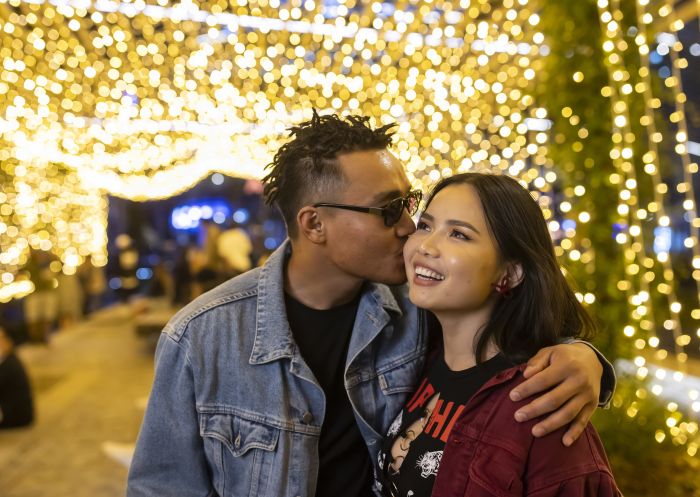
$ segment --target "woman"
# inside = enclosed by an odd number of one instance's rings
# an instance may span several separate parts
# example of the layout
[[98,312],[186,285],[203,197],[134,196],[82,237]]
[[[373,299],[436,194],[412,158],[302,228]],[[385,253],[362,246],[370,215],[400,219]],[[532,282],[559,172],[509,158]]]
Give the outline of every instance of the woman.
[[559,268],[541,210],[530,194],[510,177],[467,172],[444,180],[435,186],[419,222],[404,250],[411,299],[417,306],[432,312],[442,332],[419,388],[392,425],[379,456],[380,487],[386,496],[540,496],[620,496],[599,439],[591,424],[570,448],[561,444],[563,429],[539,439],[530,433],[537,420],[519,424],[512,416],[525,402],[513,402],[507,397],[511,389],[523,381],[524,363],[542,347],[553,345],[563,338],[589,335],[595,326],[567,284]]

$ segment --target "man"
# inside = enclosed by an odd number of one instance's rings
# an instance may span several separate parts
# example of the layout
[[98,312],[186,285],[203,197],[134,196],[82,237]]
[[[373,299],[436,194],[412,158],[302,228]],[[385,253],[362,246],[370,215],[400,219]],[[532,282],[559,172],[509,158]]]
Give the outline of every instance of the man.
[[[129,477],[128,496],[372,496],[371,474],[382,436],[405,402],[423,368],[428,336],[417,309],[407,301],[402,250],[407,237],[416,230],[410,215],[416,213],[419,194],[412,192],[402,166],[388,150],[391,125],[372,130],[365,117],[315,116],[291,130],[293,139],[278,150],[265,183],[266,201],[277,204],[287,224],[289,239],[264,265],[227,282],[189,304],[168,323],[158,344],[155,380]],[[540,434],[575,421],[566,436],[576,438],[597,404],[602,367],[594,352],[582,343],[545,348],[533,360],[531,373],[543,370],[520,387],[519,398],[552,388],[520,412],[525,420],[562,407],[539,425]]]

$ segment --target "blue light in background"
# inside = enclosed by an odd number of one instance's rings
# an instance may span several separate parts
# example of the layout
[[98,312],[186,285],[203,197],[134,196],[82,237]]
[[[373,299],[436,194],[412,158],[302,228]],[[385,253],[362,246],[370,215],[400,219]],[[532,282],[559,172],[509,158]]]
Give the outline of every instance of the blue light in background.
[[209,200],[181,206],[174,209],[171,215],[171,225],[177,230],[194,230],[199,227],[201,221],[211,219],[218,224],[222,224],[231,214],[231,208],[224,200]]
[[138,268],[136,272],[136,277],[140,280],[146,280],[151,279],[153,275],[153,271],[149,268]]
[[654,233],[655,237],[653,247],[656,254],[661,252],[668,253],[671,249],[673,233],[671,227],[665,227],[659,226],[654,229]]
[[575,221],[570,219],[565,219],[561,224],[562,229],[566,231],[571,230],[575,230],[577,225]]
[[657,52],[658,51],[652,50],[649,56],[649,59],[652,64],[660,64],[663,60],[663,56]]
[[226,219],[226,214],[220,211],[218,211],[213,214],[212,218],[215,223],[220,224],[224,223]]
[[627,230],[627,226],[626,224],[618,223],[613,223],[612,228],[612,238],[615,239],[618,234]]
[[273,250],[277,248],[279,244],[276,239],[272,238],[273,237],[269,237],[265,239],[264,244],[265,248],[271,250]]
[[238,223],[241,224],[245,223],[249,220],[250,216],[250,215],[249,211],[243,208],[236,210],[233,215],[233,220]]

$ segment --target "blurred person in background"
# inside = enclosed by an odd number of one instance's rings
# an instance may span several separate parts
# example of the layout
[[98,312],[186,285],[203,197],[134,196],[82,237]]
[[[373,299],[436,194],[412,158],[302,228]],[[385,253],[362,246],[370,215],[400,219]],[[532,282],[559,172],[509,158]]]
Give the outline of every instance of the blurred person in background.
[[175,258],[175,262],[173,268],[173,275],[174,287],[172,304],[178,306],[183,306],[191,300],[192,287],[192,276],[190,268],[189,255],[192,246],[188,245],[180,248]]
[[165,262],[160,261],[153,266],[153,276],[149,282],[148,291],[148,295],[151,297],[160,297],[165,298],[168,302],[172,302],[175,294],[174,283],[173,277],[168,270]]
[[190,300],[195,298],[213,288],[217,285],[218,279],[218,272],[212,267],[211,260],[205,250],[197,247],[190,247],[187,252],[188,270],[191,277],[190,284]]
[[252,268],[251,257],[253,246],[249,236],[245,230],[238,224],[234,224],[228,229],[222,232],[219,236],[217,242],[217,249],[218,257],[221,261],[220,274],[220,278],[222,282],[245,272]]
[[136,275],[139,259],[139,254],[134,246],[132,238],[126,234],[122,234],[117,237],[115,242],[118,250],[118,273],[120,285],[117,291],[119,299],[122,303],[127,303],[132,296],[138,291],[139,281]]
[[24,312],[30,341],[34,343],[48,344],[49,336],[57,317],[58,307],[58,298],[56,289],[57,283],[51,265],[54,259],[48,252],[32,249],[24,270],[29,274],[29,278],[34,286],[34,291],[24,298]]
[[57,276],[58,286],[57,290],[58,300],[58,316],[61,330],[68,327],[82,319],[83,315],[84,294],[79,275],[75,272],[68,274],[62,270]]
[[78,271],[78,273],[85,296],[84,303],[84,314],[87,315],[92,313],[101,307],[103,295],[107,287],[107,283],[105,275],[104,268],[95,266],[92,261],[92,257],[88,255]]
[[2,327],[0,327],[0,429],[26,426],[32,423],[34,418],[32,394],[30,384],[25,370],[20,360],[14,352],[14,343]]

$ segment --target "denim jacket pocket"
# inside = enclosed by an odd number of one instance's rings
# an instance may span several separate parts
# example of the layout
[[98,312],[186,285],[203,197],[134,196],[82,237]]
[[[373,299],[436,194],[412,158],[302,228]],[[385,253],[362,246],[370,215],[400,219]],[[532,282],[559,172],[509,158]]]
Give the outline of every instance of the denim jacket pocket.
[[405,363],[399,365],[388,369],[383,369],[378,371],[378,379],[380,387],[385,395],[402,394],[412,393],[416,386],[416,381],[419,370],[422,364],[422,356],[418,356]]
[[211,469],[215,488],[222,497],[265,495],[274,460],[274,455],[280,433],[279,428],[260,422],[247,419],[230,413],[214,412],[200,412],[200,433],[204,442],[205,453]]

